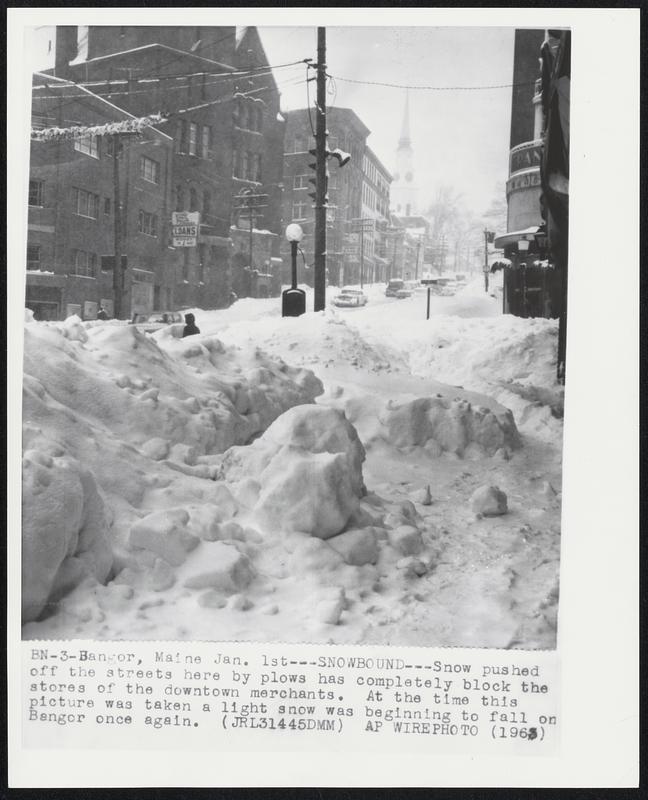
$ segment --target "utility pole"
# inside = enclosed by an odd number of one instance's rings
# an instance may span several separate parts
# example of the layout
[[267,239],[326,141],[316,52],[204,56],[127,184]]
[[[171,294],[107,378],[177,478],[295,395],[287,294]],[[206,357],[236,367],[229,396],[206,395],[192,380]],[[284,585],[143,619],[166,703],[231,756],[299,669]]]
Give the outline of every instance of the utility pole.
[[316,164],[314,254],[314,310],[319,311],[325,309],[326,271],[326,188],[327,179],[326,125],[326,27],[317,27],[317,105],[315,142],[316,140]]
[[122,265],[122,259],[123,243],[120,186],[119,161],[119,154],[121,147],[120,134],[112,134],[113,150],[113,171],[114,243],[113,285],[114,303],[113,315],[117,319],[121,319],[125,311],[124,273],[125,269]]
[[489,278],[488,249],[488,244],[494,241],[495,232],[491,232],[484,228],[484,266],[483,268],[484,274],[485,292],[488,292],[489,288]]
[[415,279],[418,280],[419,260],[421,245],[421,239],[419,236],[417,243],[416,261],[415,266]]
[[364,262],[364,220],[360,220],[360,240],[361,244],[360,251],[360,288],[363,288]]

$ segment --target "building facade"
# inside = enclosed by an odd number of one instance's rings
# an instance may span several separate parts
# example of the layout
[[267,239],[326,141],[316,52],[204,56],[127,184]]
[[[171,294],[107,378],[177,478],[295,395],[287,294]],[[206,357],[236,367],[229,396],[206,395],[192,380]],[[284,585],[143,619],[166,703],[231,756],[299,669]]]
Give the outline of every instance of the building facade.
[[555,48],[556,44],[545,30],[515,30],[512,108],[509,165],[509,175],[506,186],[507,206],[507,232],[499,232],[493,244],[504,253],[503,312],[525,317],[557,316],[560,279],[548,255],[543,215],[541,166],[544,152],[545,120],[542,104],[541,55],[543,47]]
[[[93,319],[102,305],[111,316],[113,309],[115,138],[105,133],[78,138],[51,138],[31,142],[26,265],[26,306],[33,311],[36,319],[61,319],[73,314],[85,319]],[[167,264],[164,239],[165,225],[171,197],[170,167],[173,143],[169,136],[148,125],[140,135],[119,137],[122,145],[118,158],[123,201],[121,205],[122,226],[129,239],[127,260],[133,311],[173,302],[174,276]],[[73,124],[102,127],[133,120],[132,115],[86,89],[51,76],[36,74],[33,81],[32,123],[35,131],[69,127]]]
[[363,234],[365,238],[363,254],[368,282],[385,282],[389,269],[387,230],[389,223],[390,189],[392,177],[370,147],[366,146],[363,162],[363,177],[361,211]]
[[[279,93],[270,71],[259,69],[268,63],[256,29],[228,27],[211,28],[140,26],[91,26],[84,28],[69,26],[57,29],[55,75],[91,87],[94,94],[117,109],[114,118],[125,112],[136,117],[159,112],[165,120],[157,127],[172,143],[172,153],[165,151],[163,159],[152,156],[147,175],[164,179],[165,199],[156,208],[157,221],[143,217],[150,252],[155,254],[152,302],[177,307],[201,306],[209,309],[227,304],[234,284],[242,295],[255,291],[254,273],[264,273],[278,262],[281,219],[281,186],[283,123],[279,115]],[[136,207],[144,190],[130,181],[131,160],[140,163],[131,143],[125,141],[120,191],[123,208]],[[178,246],[172,235],[172,212],[190,212],[199,215],[198,235],[191,247]],[[122,241],[129,266],[141,245],[134,233],[142,233],[126,223]],[[244,190],[256,196],[250,249],[249,202],[241,214],[239,197]],[[129,299],[131,312],[140,302],[137,297]],[[240,243],[245,229],[245,247]]]
[[[363,167],[367,136],[371,132],[351,109],[335,108],[327,110],[328,150],[339,148],[351,155],[351,161],[341,168],[337,159],[328,159],[327,260],[327,282],[334,285],[360,281],[360,235],[353,230],[362,217]],[[304,235],[301,245],[307,267],[298,270],[300,282],[313,284],[314,242],[314,200],[309,195],[315,191],[315,170],[309,165],[314,164],[314,157],[309,151],[315,148],[314,127],[314,113],[305,108],[283,113],[286,121],[284,164],[284,191],[283,214],[284,226],[294,221],[302,227]],[[288,284],[290,278],[290,253],[288,243],[283,240],[282,246],[284,268],[283,281]]]

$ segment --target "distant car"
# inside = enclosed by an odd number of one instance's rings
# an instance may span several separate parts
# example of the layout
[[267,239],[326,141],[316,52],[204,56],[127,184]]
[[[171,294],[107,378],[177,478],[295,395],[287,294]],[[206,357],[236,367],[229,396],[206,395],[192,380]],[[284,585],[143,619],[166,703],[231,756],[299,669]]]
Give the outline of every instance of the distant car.
[[389,280],[384,294],[388,297],[398,297],[398,292],[404,289],[404,281],[399,279]]
[[403,286],[395,292],[395,297],[398,299],[402,299],[410,297],[414,294],[413,293],[422,288],[420,282],[417,280],[409,280],[403,282]]
[[[173,311],[155,311],[147,313],[135,313],[131,322],[136,327],[138,331],[145,333],[153,333],[169,326],[174,325],[184,325],[184,317],[181,312]],[[178,328],[178,332],[173,331],[174,335],[181,336],[182,331]]]
[[343,288],[340,293],[333,298],[333,305],[340,307],[353,307],[364,306],[368,302],[368,298],[366,294],[360,290]]

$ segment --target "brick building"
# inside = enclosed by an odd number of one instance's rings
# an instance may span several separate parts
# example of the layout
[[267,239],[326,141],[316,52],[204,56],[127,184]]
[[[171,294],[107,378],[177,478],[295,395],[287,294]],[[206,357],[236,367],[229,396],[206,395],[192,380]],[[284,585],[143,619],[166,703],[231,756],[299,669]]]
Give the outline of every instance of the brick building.
[[[351,154],[351,161],[342,168],[336,159],[328,159],[329,180],[328,185],[329,200],[327,214],[327,259],[328,283],[335,285],[350,281],[347,276],[351,271],[359,273],[359,262],[356,255],[349,253],[348,239],[351,220],[361,218],[363,175],[363,159],[369,130],[351,109],[334,108],[327,110],[328,150],[339,148]],[[283,209],[284,225],[295,222],[303,228],[304,236],[301,246],[309,267],[303,271],[299,267],[298,280],[312,285],[314,256],[314,202],[308,194],[314,192],[314,185],[308,181],[316,175],[309,165],[314,163],[314,156],[307,151],[315,148],[314,130],[315,114],[307,109],[298,109],[283,113],[286,121],[284,164],[284,188]],[[285,240],[282,244],[284,259],[283,281],[288,284],[290,277],[289,247]]]
[[[353,284],[366,281],[383,279],[388,263],[385,255],[384,232],[388,219],[391,176],[367,144],[370,131],[351,108],[337,108],[327,109],[326,121],[328,132],[327,147],[331,152],[337,148],[350,154],[352,159],[342,168],[335,158],[328,159],[327,260],[327,282],[333,285]],[[315,157],[308,151],[315,148],[313,130],[315,113],[306,108],[285,112],[286,124],[284,165],[284,225],[295,221],[305,230],[302,246],[308,266],[314,263],[314,203],[309,194],[313,192],[315,171],[311,167]],[[289,281],[288,245],[284,244],[284,283]],[[298,275],[300,282],[312,283],[313,275],[311,267]]]
[[[157,205],[157,220],[143,217],[147,251],[153,261],[153,305],[218,307],[227,303],[232,284],[237,282],[236,233],[240,220],[234,198],[242,188],[253,187],[255,193],[268,195],[263,221],[263,233],[252,233],[263,262],[278,258],[278,234],[281,223],[280,189],[282,162],[283,124],[279,115],[279,93],[269,70],[257,69],[268,64],[256,29],[228,27],[105,26],[57,27],[55,75],[85,85],[115,109],[115,119],[125,112],[138,116],[161,112],[167,121],[156,127],[173,142],[172,153],[164,148],[149,156],[148,174],[164,180],[164,201]],[[174,247],[171,232],[172,211],[198,212],[201,218],[196,247]],[[136,207],[144,190],[129,180],[130,171],[139,161],[132,142],[124,143],[122,205],[127,208]],[[124,233],[124,249],[129,266],[140,249],[140,230],[127,223]]]
[[[101,304],[112,314],[114,246],[114,160],[113,139],[109,136],[89,136],[85,138],[32,141],[30,158],[26,290],[26,303],[38,319],[59,319],[75,313],[84,318],[94,318]],[[134,309],[171,302],[174,288],[173,275],[166,265],[163,239],[159,234],[163,231],[170,199],[170,161],[172,154],[172,139],[153,127],[145,127],[141,135],[124,137],[121,157],[121,186],[128,189],[122,204],[123,226],[128,235],[128,263]],[[32,123],[35,128],[68,128],[73,125],[99,126],[133,119],[132,115],[86,89],[51,76],[36,74],[33,80]]]

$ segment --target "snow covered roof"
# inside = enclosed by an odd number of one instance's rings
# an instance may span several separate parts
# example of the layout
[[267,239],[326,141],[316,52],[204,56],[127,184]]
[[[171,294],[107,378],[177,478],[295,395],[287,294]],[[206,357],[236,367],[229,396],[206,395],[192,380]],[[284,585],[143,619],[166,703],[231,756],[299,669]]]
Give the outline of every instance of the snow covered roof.
[[235,41],[235,48],[237,49],[240,45],[248,29],[248,26],[236,26]]

